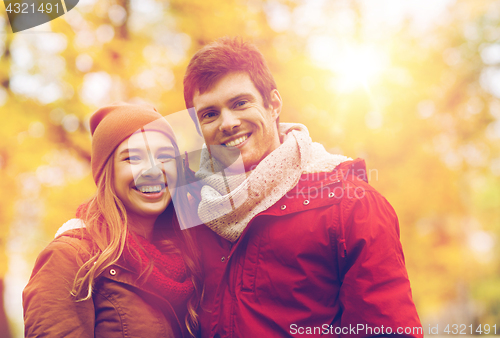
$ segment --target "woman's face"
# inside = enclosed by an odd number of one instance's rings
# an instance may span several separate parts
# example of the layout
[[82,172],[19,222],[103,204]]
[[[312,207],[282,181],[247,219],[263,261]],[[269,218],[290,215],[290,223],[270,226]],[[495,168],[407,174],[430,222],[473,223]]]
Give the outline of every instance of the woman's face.
[[171,200],[171,194],[167,186],[175,187],[177,180],[176,154],[172,142],[165,134],[155,131],[147,131],[134,134],[118,146],[114,154],[114,187],[117,195],[124,205],[129,217],[142,217],[147,218],[158,217],[166,208]]

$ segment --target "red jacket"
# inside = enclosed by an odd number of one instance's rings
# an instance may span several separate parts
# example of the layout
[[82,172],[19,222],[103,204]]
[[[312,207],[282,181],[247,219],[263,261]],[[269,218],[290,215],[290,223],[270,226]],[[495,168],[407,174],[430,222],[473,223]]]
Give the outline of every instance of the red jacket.
[[364,337],[397,334],[413,337],[422,337],[422,327],[413,302],[400,239],[398,220],[395,212],[386,199],[367,183],[364,160],[344,162],[331,172],[302,175],[300,182],[277,203],[251,220],[239,240],[232,245],[204,226],[197,229],[205,277],[205,296],[200,313],[202,337],[278,337],[301,336],[313,337],[322,335]]

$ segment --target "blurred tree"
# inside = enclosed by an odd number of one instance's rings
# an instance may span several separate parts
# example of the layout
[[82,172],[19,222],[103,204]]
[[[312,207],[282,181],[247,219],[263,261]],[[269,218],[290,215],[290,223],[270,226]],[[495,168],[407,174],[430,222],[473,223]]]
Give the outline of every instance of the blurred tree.
[[[0,197],[0,222],[3,226],[0,227],[0,336],[8,338],[11,337],[9,324],[4,305],[4,280],[8,267],[7,262],[8,262],[6,246],[9,233],[9,225],[12,219],[11,217],[13,205],[13,201],[8,197],[9,193],[3,193]],[[9,78],[8,74],[10,54],[10,39],[7,35],[3,40],[3,52],[0,56],[0,97],[9,90]],[[8,143],[0,143],[0,174],[3,179],[0,182],[0,191],[5,192],[9,192],[14,191],[11,183],[8,179],[7,170],[10,158],[10,151]],[[5,126],[0,126],[0,133],[2,139],[6,136],[4,132]],[[5,24],[0,21],[0,29],[6,29]]]
[[[0,308],[0,336],[4,338],[10,338],[11,336],[7,317],[3,306],[1,307]],[[4,296],[4,286],[3,279],[0,279],[0,301],[2,305],[4,300],[3,294]]]

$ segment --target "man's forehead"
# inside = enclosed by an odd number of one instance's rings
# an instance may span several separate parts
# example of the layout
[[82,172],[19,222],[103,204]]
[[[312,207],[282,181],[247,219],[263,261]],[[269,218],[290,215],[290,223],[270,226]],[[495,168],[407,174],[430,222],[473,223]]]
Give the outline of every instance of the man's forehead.
[[[198,87],[195,91],[193,97],[193,102],[196,106],[196,100],[200,104],[206,99],[228,99],[239,95],[244,92],[246,93],[259,94],[259,93],[249,75],[245,72],[231,72],[226,74],[215,81],[206,88],[202,88]],[[214,95],[224,95],[224,97],[211,97]]]

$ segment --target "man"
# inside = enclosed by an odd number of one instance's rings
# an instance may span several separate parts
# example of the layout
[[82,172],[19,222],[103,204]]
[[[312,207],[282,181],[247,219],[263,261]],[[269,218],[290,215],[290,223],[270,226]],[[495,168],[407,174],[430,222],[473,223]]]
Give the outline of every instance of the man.
[[[400,240],[397,216],[388,201],[367,184],[365,162],[327,153],[322,145],[312,142],[304,125],[278,123],[282,102],[274,80],[261,53],[253,45],[236,38],[223,38],[204,47],[194,55],[187,69],[184,80],[184,95],[186,104],[205,139],[206,144],[197,176],[207,184],[202,188],[198,214],[207,227],[200,227],[200,247],[205,279],[205,293],[200,312],[202,337],[281,337],[301,335],[384,336],[391,334],[422,337],[422,329],[412,298]],[[233,175],[215,149],[221,148],[238,149],[246,172]]]

